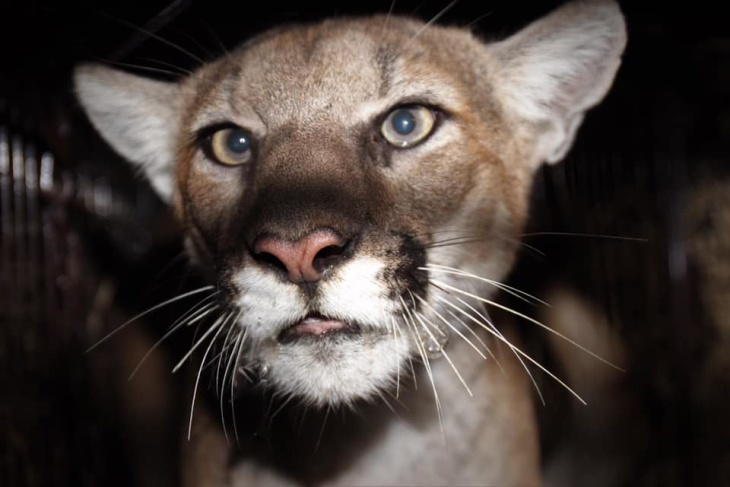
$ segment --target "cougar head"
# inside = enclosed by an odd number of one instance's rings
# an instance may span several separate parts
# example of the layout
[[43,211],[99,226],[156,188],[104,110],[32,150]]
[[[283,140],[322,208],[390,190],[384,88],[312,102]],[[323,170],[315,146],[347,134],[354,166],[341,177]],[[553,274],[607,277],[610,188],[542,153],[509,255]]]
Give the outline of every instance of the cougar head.
[[373,396],[395,384],[413,358],[424,360],[449,350],[449,341],[467,339],[474,333],[497,333],[478,301],[498,290],[514,259],[516,242],[525,220],[532,176],[541,163],[559,161],[569,148],[585,112],[604,97],[616,73],[625,42],[624,24],[618,7],[611,0],[570,3],[502,41],[487,43],[465,29],[427,25],[417,20],[392,16],[334,19],[311,25],[290,26],[257,36],[219,60],[202,66],[188,78],[172,83],[148,79],[97,65],[81,65],[75,72],[75,91],[91,122],[116,151],[140,167],[162,199],[170,203],[183,226],[187,251],[216,287],[225,313],[211,325],[209,339],[223,341],[232,367],[255,367],[266,376],[266,386],[314,405],[338,405]]

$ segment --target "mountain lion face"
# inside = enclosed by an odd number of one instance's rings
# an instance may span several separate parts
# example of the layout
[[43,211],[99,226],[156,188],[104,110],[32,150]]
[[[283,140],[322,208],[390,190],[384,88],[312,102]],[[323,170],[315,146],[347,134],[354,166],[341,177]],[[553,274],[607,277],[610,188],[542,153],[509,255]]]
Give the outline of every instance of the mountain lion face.
[[416,361],[449,360],[449,344],[466,340],[482,355],[481,335],[500,336],[481,302],[501,287],[513,261],[526,211],[532,176],[541,163],[559,161],[568,150],[584,113],[605,95],[617,69],[625,38],[622,16],[613,2],[571,3],[501,42],[485,43],[464,29],[428,26],[414,19],[381,16],[330,20],[318,24],[287,27],[263,34],[177,83],[154,81],[91,64],[76,69],[76,92],[93,125],[119,153],[140,166],[162,198],[169,202],[183,225],[188,253],[217,288],[221,317],[210,324],[204,339],[222,344],[228,381],[240,367],[257,373],[274,392],[320,406],[344,404],[395,388]]

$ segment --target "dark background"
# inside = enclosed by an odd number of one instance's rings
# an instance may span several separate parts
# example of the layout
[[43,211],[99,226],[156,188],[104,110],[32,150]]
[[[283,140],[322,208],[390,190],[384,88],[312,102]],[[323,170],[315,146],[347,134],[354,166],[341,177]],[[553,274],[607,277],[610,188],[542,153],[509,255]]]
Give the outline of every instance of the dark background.
[[[115,346],[87,355],[85,349],[131,315],[197,282],[180,260],[176,230],[152,193],[92,132],[74,102],[68,80],[72,66],[81,61],[100,61],[170,79],[271,26],[329,16],[390,11],[391,1],[346,2],[259,3],[181,0],[176,2],[6,0],[0,4],[0,130],[57,157],[53,192],[37,194],[43,238],[26,242],[9,238],[33,222],[30,214],[5,218],[0,258],[0,455],[0,485],[176,485],[177,460],[159,451],[176,451],[175,417],[168,417],[169,425],[148,425],[154,440],[137,439],[121,417],[128,410],[114,371],[123,352]],[[614,89],[602,105],[590,113],[568,160],[537,175],[531,232],[554,232],[548,236],[526,236],[526,241],[544,254],[523,256],[514,276],[515,284],[538,293],[558,278],[598,305],[621,331],[634,360],[627,374],[628,390],[636,402],[642,431],[617,431],[618,436],[637,434],[641,445],[620,485],[727,485],[730,444],[724,412],[729,373],[711,357],[726,356],[722,329],[730,329],[707,304],[728,282],[711,278],[712,270],[730,263],[730,246],[722,243],[730,227],[723,226],[725,205],[721,200],[692,216],[689,203],[703,194],[706,184],[727,179],[730,136],[730,30],[720,2],[622,2],[630,40]],[[439,21],[470,26],[484,38],[503,37],[562,2],[463,1],[447,10]],[[395,1],[392,11],[430,19],[447,7],[448,1]],[[103,308],[106,325],[93,332],[87,326],[104,285],[115,287],[114,302]],[[704,254],[715,258],[704,262],[693,250],[702,239],[721,242]],[[568,236],[577,233],[639,238],[642,242]],[[558,432],[547,426],[543,446],[547,459]],[[91,193],[111,196],[110,208],[88,203]],[[42,249],[29,273],[18,262],[34,262],[24,247]],[[148,324],[150,337],[157,338],[166,327]],[[176,317],[174,310],[155,321],[167,324]]]

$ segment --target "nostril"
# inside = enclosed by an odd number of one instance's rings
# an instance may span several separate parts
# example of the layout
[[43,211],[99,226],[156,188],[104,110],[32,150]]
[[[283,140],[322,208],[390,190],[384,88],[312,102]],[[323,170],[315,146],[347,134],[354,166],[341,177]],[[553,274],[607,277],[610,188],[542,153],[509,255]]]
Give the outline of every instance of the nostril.
[[351,244],[329,229],[323,229],[314,231],[303,237],[293,241],[272,235],[264,235],[258,238],[254,244],[252,256],[260,262],[266,263],[286,273],[289,280],[295,283],[306,282],[315,282],[321,279],[322,275],[346,255]]
[[325,247],[318,251],[314,257],[313,262],[313,267],[320,273],[332,265],[333,265],[344,256],[347,244],[340,245],[338,244],[334,244]]
[[255,252],[253,255],[255,259],[261,262],[269,264],[277,268],[286,272],[288,267],[278,258],[274,254],[267,252]]

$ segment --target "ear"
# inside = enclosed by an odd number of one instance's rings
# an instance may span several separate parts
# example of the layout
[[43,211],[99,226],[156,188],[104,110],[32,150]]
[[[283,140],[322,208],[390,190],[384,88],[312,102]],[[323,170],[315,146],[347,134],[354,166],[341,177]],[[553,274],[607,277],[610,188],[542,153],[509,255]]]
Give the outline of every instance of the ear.
[[179,121],[179,85],[153,80],[130,74],[99,65],[81,65],[74,70],[74,83],[77,96],[92,124],[105,140],[122,156],[137,165],[150,181],[153,187],[164,201],[170,202],[174,185],[175,142]]
[[589,0],[568,3],[503,41],[492,45],[494,60],[494,88],[506,111],[520,123],[526,122],[533,132],[529,135],[534,141],[532,156],[533,167],[545,161],[553,163],[562,159],[568,151],[586,111],[601,101],[609,89],[617,71],[626,42],[626,29],[620,9],[613,0]]

